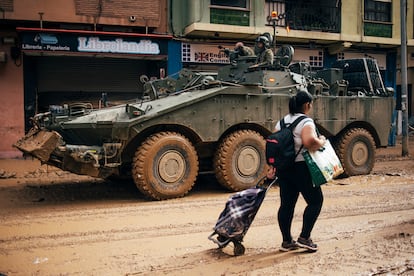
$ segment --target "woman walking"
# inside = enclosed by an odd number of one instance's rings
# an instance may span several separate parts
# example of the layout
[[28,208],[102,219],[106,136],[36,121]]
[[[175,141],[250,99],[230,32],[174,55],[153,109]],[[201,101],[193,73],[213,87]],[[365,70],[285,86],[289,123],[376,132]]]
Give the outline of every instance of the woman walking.
[[[325,144],[326,138],[321,135],[318,137],[315,124],[312,118],[308,117],[304,119],[292,130],[294,135],[295,149],[298,154],[295,160],[295,164],[287,170],[276,172],[279,181],[281,203],[278,213],[278,220],[283,240],[280,251],[290,251],[302,247],[312,251],[317,251],[318,247],[311,239],[311,233],[319,215],[323,204],[323,195],[320,187],[314,187],[312,181],[310,173],[301,152],[305,149],[312,151],[319,149]],[[290,98],[289,105],[289,113],[283,119],[287,126],[301,116],[311,114],[313,99],[311,94],[306,91],[300,91],[294,96]],[[295,207],[300,193],[302,195],[307,205],[304,211],[302,229],[296,242],[292,237],[291,232],[291,228]],[[275,130],[277,131],[281,129],[280,120],[276,125]]]

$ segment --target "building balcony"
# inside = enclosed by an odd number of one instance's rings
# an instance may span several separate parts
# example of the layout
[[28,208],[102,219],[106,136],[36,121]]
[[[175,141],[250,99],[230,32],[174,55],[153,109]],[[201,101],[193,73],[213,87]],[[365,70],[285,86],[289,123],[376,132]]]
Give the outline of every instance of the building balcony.
[[[340,22],[341,24],[341,7],[337,3],[337,1],[322,1],[322,4],[316,4],[312,1],[300,1],[300,2],[293,0],[273,0],[271,1],[266,1],[267,14],[271,14],[272,11],[276,11],[278,16],[276,23],[277,26],[282,27],[287,27],[292,30],[309,31],[318,31],[325,32],[340,33],[341,29]],[[270,18],[269,16],[268,21],[270,25]]]

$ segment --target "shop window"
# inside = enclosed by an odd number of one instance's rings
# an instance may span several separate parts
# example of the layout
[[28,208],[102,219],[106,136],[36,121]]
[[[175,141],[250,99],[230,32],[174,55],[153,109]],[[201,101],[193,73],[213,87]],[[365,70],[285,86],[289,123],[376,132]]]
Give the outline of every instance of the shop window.
[[309,58],[309,63],[313,70],[314,69],[319,68],[323,68],[323,53],[324,52],[320,51],[316,54],[318,55],[310,55]]
[[182,61],[185,62],[190,62],[191,60],[191,47],[189,43],[182,43]]
[[392,19],[391,21],[392,13],[392,0],[364,0],[364,36],[388,37],[392,37]]
[[222,24],[244,26],[249,26],[250,22],[249,18],[250,16],[250,9],[248,0],[211,0],[210,4],[210,23],[217,24]]

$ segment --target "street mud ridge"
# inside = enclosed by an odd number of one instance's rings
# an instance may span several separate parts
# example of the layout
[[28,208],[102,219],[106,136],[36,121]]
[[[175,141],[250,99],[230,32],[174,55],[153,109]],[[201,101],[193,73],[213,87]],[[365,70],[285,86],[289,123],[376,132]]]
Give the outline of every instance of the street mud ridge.
[[[88,178],[51,178],[47,180],[41,177],[19,178],[13,185],[10,181],[15,178],[0,180],[0,274],[7,275],[414,275],[414,159],[389,160],[378,163],[371,175],[339,179],[323,187],[325,200],[321,215],[314,229],[312,238],[320,248],[315,254],[301,250],[279,253],[281,238],[277,223],[277,209],[280,201],[277,186],[270,189],[259,212],[242,242],[246,249],[245,255],[234,257],[232,244],[220,250],[208,238],[228,198],[233,193],[227,193],[208,177],[199,180],[194,190],[184,198],[162,201],[149,201],[139,194],[132,183],[120,183],[92,180]],[[295,213],[292,231],[295,239],[300,231],[302,214],[306,203],[300,197]]]

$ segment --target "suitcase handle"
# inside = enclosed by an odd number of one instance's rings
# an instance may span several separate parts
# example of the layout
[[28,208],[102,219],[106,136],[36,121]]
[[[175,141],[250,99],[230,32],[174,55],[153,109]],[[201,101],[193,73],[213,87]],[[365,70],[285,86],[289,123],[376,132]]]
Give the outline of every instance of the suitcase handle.
[[258,181],[255,187],[258,188],[262,188],[266,189],[266,193],[268,189],[269,190],[270,187],[276,183],[278,178],[276,177],[273,179],[269,179],[265,176]]

